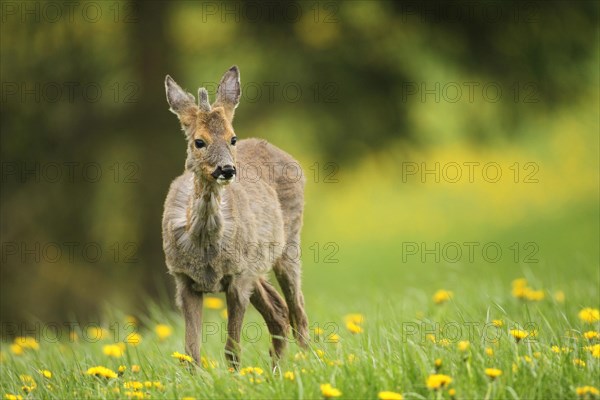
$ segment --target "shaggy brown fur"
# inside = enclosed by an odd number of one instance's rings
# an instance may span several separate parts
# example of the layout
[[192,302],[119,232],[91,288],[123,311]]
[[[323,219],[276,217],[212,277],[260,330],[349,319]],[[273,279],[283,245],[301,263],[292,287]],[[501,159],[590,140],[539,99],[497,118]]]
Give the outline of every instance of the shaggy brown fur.
[[[185,172],[173,181],[166,199],[162,225],[164,249],[168,270],[175,278],[177,289],[177,302],[184,315],[186,350],[198,363],[203,294],[209,292],[225,292],[228,312],[226,354],[232,366],[239,367],[239,346],[242,323],[247,304],[251,302],[264,318],[272,337],[274,363],[285,349],[286,337],[290,324],[299,343],[305,347],[308,336],[308,326],[300,284],[300,260],[298,259],[304,200],[304,176],[290,178],[285,172],[285,165],[300,166],[291,156],[263,140],[249,139],[234,143],[233,116],[241,95],[238,69],[234,66],[224,74],[219,86],[215,103],[211,107],[205,88],[198,91],[198,106],[193,96],[182,89],[167,75],[165,83],[170,110],[178,116],[188,142]],[[285,302],[265,277],[272,268],[283,291]],[[225,171],[235,167],[236,177],[226,176]]]

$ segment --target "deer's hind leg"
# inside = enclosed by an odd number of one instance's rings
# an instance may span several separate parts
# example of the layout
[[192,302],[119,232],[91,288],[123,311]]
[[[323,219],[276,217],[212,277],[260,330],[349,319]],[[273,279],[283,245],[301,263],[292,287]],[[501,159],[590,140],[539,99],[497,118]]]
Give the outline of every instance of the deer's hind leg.
[[264,318],[272,338],[272,342],[273,348],[271,353],[275,365],[284,351],[287,344],[287,333],[289,328],[288,315],[288,308],[284,300],[270,283],[263,279],[259,279],[256,284],[253,293],[249,299],[252,304]]
[[199,343],[201,331],[202,312],[203,300],[203,294],[199,292],[194,291],[192,287],[193,281],[188,277],[182,274],[175,275],[176,287],[176,301],[183,314],[185,322],[185,345],[186,353],[192,357],[196,363],[200,363]]
[[[297,255],[285,253],[278,259],[273,268],[287,303],[289,310],[289,320],[292,327],[293,333],[300,346],[306,347],[308,342],[308,320],[304,308],[304,298],[301,289],[301,265],[299,257],[299,250]],[[297,248],[299,249],[299,240],[298,243]],[[287,247],[289,250],[292,246]]]

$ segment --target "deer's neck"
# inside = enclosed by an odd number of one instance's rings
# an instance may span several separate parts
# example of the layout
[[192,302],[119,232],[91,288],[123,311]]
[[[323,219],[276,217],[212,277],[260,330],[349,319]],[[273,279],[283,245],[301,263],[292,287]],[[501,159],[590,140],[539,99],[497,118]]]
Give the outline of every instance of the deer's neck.
[[222,238],[223,232],[223,218],[221,208],[221,196],[222,186],[214,183],[196,179],[194,185],[194,192],[189,209],[190,233],[193,239],[204,249],[217,249]]

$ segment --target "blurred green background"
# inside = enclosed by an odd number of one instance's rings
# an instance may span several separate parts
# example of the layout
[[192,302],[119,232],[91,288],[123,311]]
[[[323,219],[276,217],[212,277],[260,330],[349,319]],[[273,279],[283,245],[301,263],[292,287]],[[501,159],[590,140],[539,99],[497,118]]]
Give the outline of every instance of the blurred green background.
[[[543,278],[543,286],[572,290],[598,302],[599,98],[599,2],[384,2],[372,1],[273,3],[269,6],[249,3],[166,1],[140,2],[81,2],[71,10],[57,2],[2,2],[1,53],[1,157],[2,161],[1,226],[2,254],[0,308],[2,322],[95,320],[107,306],[133,313],[144,311],[149,301],[170,302],[173,284],[164,264],[160,226],[162,206],[170,181],[183,171],[186,145],[176,119],[167,109],[163,83],[167,73],[194,95],[202,84],[213,94],[220,76],[234,63],[240,67],[243,93],[234,124],[238,137],[262,137],[298,158],[308,177],[303,241],[304,285],[309,314],[319,304],[342,304],[359,309],[361,303],[416,301],[440,286],[459,291],[470,285],[489,285],[490,294],[521,274]],[[503,251],[501,262],[489,262],[478,249],[472,261],[464,254],[456,263],[440,252],[448,243],[496,243]],[[407,254],[415,242],[420,250],[440,245],[439,257]],[[468,165],[474,165],[473,180],[467,177]],[[463,174],[455,183],[457,164]]]

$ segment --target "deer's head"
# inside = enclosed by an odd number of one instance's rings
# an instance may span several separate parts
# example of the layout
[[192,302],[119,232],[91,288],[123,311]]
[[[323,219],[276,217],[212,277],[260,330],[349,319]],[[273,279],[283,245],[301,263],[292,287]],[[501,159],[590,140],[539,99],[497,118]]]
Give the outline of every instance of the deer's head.
[[203,88],[198,89],[198,105],[192,94],[186,92],[167,74],[165,81],[166,95],[170,110],[177,115],[188,142],[187,150],[186,169],[195,173],[197,178],[207,182],[222,184],[227,184],[231,182],[236,172],[235,166],[236,156],[235,145],[237,140],[232,124],[235,109],[239,103],[241,93],[238,68],[234,65],[223,75],[217,90],[216,101],[210,106],[207,89]]

